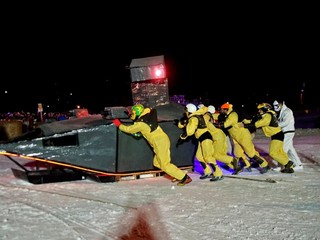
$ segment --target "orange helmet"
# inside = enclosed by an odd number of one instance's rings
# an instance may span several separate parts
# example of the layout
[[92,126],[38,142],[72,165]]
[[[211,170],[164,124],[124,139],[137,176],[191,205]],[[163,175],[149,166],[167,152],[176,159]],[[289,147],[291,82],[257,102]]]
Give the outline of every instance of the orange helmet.
[[227,102],[223,104],[222,103],[221,109],[228,109],[228,110],[234,106],[228,102]]

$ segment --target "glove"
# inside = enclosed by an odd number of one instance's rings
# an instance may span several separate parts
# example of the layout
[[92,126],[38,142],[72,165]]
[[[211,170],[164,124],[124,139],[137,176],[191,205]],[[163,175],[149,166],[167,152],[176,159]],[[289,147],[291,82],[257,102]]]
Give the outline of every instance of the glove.
[[111,121],[113,121],[113,123],[117,126],[115,127],[119,127],[121,125],[121,121],[119,119],[115,119]]
[[180,135],[180,139],[185,140],[188,136],[186,132],[185,131]]
[[244,128],[247,128],[250,132],[251,133],[256,132],[256,128],[254,123],[249,123],[251,124],[243,124]]
[[179,138],[176,144],[176,147],[177,149],[179,145],[183,144],[185,140],[180,138]]
[[179,119],[174,119],[174,125],[178,126],[179,122]]

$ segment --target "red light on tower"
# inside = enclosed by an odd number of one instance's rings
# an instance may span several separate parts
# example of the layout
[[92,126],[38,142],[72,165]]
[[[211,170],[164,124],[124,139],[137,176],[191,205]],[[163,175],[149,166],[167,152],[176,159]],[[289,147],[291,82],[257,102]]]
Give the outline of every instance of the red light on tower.
[[164,65],[160,64],[162,65],[160,65],[153,67],[153,74],[152,74],[154,79],[158,79],[167,77],[165,75],[165,70]]

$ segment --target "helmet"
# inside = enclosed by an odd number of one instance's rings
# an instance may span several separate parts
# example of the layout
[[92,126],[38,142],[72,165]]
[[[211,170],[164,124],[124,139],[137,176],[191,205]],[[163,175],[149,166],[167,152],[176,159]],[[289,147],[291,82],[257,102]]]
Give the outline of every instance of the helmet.
[[273,108],[274,106],[275,111],[279,111],[280,109],[279,103],[276,99],[273,103]]
[[268,103],[260,103],[257,107],[258,109],[264,111],[262,112],[267,112],[267,111],[272,109],[272,106]]
[[196,111],[197,109],[197,108],[194,104],[190,103],[186,105],[186,110],[190,113],[192,113]]
[[196,107],[199,109],[205,106],[203,105],[205,104],[200,104]]
[[282,106],[282,102],[280,101],[275,100],[273,103],[274,110],[278,112],[281,110]]
[[228,102],[227,102],[225,103],[221,106],[221,109],[228,109],[228,110],[234,106]]
[[144,110],[144,106],[141,104],[137,104],[133,106],[132,105],[131,111],[132,113],[130,117],[133,121],[134,120],[141,115]]
[[215,107],[211,105],[209,105],[208,108],[208,112],[210,112],[212,114],[216,113],[215,112]]

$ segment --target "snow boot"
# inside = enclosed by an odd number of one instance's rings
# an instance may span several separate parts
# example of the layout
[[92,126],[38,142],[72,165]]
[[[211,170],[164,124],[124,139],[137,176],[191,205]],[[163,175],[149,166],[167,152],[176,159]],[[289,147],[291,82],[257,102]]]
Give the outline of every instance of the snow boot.
[[284,167],[281,171],[283,173],[294,173],[293,164],[292,160],[291,162],[290,160]]
[[186,174],[184,178],[177,183],[177,186],[183,186],[191,182],[193,180]]
[[214,176],[209,180],[212,181],[219,181],[224,179],[224,177],[222,176]]

